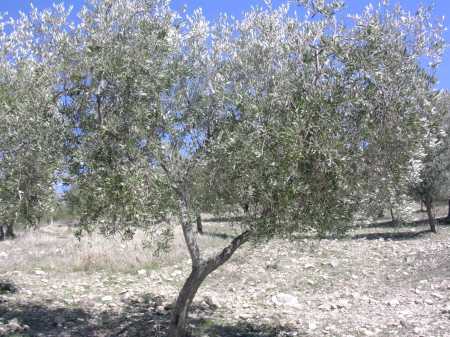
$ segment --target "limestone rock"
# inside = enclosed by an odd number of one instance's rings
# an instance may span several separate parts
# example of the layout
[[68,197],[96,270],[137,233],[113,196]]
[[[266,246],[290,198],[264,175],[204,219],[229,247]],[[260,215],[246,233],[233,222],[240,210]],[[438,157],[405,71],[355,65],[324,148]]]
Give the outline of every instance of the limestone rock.
[[300,309],[301,307],[300,303],[298,301],[297,297],[290,294],[284,293],[280,293],[271,297],[272,301],[276,306],[283,307],[283,306],[292,308],[296,308]]

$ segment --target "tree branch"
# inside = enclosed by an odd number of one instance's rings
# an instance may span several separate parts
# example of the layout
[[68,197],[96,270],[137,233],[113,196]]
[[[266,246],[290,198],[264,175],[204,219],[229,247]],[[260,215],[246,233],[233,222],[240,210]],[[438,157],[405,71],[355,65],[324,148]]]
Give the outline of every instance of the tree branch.
[[191,258],[192,264],[192,269],[198,269],[201,264],[201,256],[196,234],[193,229],[193,223],[190,218],[188,205],[185,196],[182,196],[180,203],[180,220],[186,244]]
[[205,263],[205,267],[208,274],[216,269],[222,265],[229,260],[236,250],[240,247],[245,243],[249,241],[254,232],[250,230],[246,230],[238,236],[233,239],[230,244],[223,249],[220,253],[208,259]]

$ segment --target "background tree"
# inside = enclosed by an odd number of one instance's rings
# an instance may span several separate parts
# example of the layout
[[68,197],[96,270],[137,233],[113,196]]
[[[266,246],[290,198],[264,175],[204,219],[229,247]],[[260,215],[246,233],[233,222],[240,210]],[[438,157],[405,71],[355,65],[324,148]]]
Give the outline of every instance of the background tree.
[[448,134],[449,130],[448,119],[449,114],[448,97],[446,93],[443,92],[433,98],[433,105],[434,119],[433,123],[427,123],[427,128],[429,132],[423,140],[423,144],[420,148],[421,152],[421,160],[416,163],[418,167],[416,176],[411,179],[409,187],[412,196],[421,201],[425,205],[431,232],[437,232],[433,202],[443,194],[447,197],[447,192],[449,180],[450,158],[450,146]]
[[[58,28],[65,19],[65,11],[60,5],[53,10],[40,13],[34,8],[28,16],[23,14],[18,20],[11,19],[1,25],[0,38],[0,187],[0,225],[6,225],[5,237],[14,237],[14,226],[18,223],[28,226],[36,226],[44,214],[50,210],[50,205],[54,195],[53,187],[54,177],[60,156],[59,145],[62,141],[58,127],[59,121],[55,119],[57,110],[52,92],[55,73],[53,67],[57,58],[52,47],[52,43],[61,44],[64,40],[64,33]],[[29,33],[33,26],[34,35]],[[48,39],[46,44],[39,43]]]
[[[436,117],[433,111],[433,89],[435,82],[434,74],[436,66],[440,61],[440,53],[445,43],[441,36],[443,27],[439,22],[433,26],[430,8],[419,8],[414,16],[397,6],[392,9],[387,5],[380,4],[376,7],[369,5],[362,14],[353,16],[354,25],[347,37],[350,44],[349,51],[344,57],[349,71],[353,99],[351,108],[367,112],[353,115],[358,118],[350,121],[350,130],[357,129],[363,141],[359,144],[361,156],[359,172],[367,178],[361,180],[361,207],[365,214],[373,216],[388,209],[394,222],[411,220],[412,200],[409,193],[409,183],[412,176],[417,176],[417,168],[412,164],[421,159],[417,150],[428,135]],[[423,68],[420,53],[428,54],[429,68]],[[438,52],[432,53],[433,48]]]

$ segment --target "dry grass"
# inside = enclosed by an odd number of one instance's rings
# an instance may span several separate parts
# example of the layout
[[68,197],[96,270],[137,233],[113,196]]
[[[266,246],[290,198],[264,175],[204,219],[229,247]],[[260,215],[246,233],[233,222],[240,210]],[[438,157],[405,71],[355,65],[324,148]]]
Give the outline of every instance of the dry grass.
[[[61,225],[43,226],[38,230],[19,233],[18,239],[6,242],[0,246],[0,250],[5,250],[9,257],[3,260],[0,269],[25,271],[38,269],[63,272],[92,271],[130,272],[142,269],[152,269],[160,266],[162,260],[154,255],[152,250],[143,247],[144,233],[138,232],[133,240],[125,241],[118,237],[106,238],[100,234],[95,233],[89,236],[84,236],[80,241],[73,235],[72,228]],[[173,242],[174,249],[167,253],[163,261],[167,263],[185,257],[183,246],[178,241]]]
[[[123,272],[135,272],[142,269],[150,270],[173,265],[183,261],[190,263],[180,226],[175,226],[173,239],[168,250],[157,257],[154,247],[144,248],[146,237],[144,232],[138,231],[133,239],[124,241],[119,237],[105,237],[97,232],[78,240],[74,235],[74,227],[63,224],[44,225],[37,230],[20,232],[17,240],[0,243],[0,271],[28,271],[39,270],[62,272],[87,272],[96,271]],[[210,254],[221,249],[240,231],[239,227],[212,217],[211,215],[204,215],[204,228],[206,235],[200,236],[199,242],[203,252]],[[442,204],[436,210],[437,216],[444,216],[447,210],[446,205]],[[402,228],[385,228],[384,232],[397,232]],[[415,218],[426,218],[424,213],[416,213]],[[372,229],[360,229],[360,233],[370,232]]]
[[[17,240],[0,243],[0,272],[5,271],[27,271],[38,270],[64,272],[93,271],[128,272],[134,272],[141,269],[151,270],[185,261],[189,263],[188,255],[180,228],[175,227],[174,237],[167,252],[163,252],[159,255],[154,255],[155,251],[152,247],[144,248],[146,236],[144,232],[138,231],[133,239],[124,241],[119,237],[106,237],[96,232],[79,240],[73,235],[74,228],[63,224],[46,225],[34,231],[19,232]],[[214,231],[200,237],[200,246],[208,252],[215,251],[226,245],[230,238],[219,233],[233,233],[225,224],[215,223]],[[208,224],[206,223],[206,231],[208,231]]]

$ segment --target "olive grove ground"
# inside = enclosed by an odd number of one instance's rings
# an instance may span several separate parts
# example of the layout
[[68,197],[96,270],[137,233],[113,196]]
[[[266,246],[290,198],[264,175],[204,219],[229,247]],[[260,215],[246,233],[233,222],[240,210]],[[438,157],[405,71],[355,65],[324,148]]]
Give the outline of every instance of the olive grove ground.
[[[295,336],[450,336],[450,228],[444,225],[436,236],[425,231],[428,227],[419,225],[399,228],[375,227],[353,230],[343,240],[325,239],[320,241],[307,236],[294,244],[281,240],[242,249],[222,268],[208,278],[195,299],[190,323],[195,336],[246,337]],[[171,304],[190,269],[190,261],[180,233],[176,233],[173,250],[161,258],[151,258],[151,252],[142,248],[139,235],[132,242],[123,242],[117,239],[108,240],[96,234],[79,242],[72,236],[72,228],[65,225],[44,226],[36,232],[20,233],[19,240],[0,242],[0,336],[164,336],[170,317]],[[200,242],[210,252],[228,240],[226,236],[231,233],[227,223],[205,217],[205,233]],[[439,216],[446,216],[446,209],[441,208]]]

